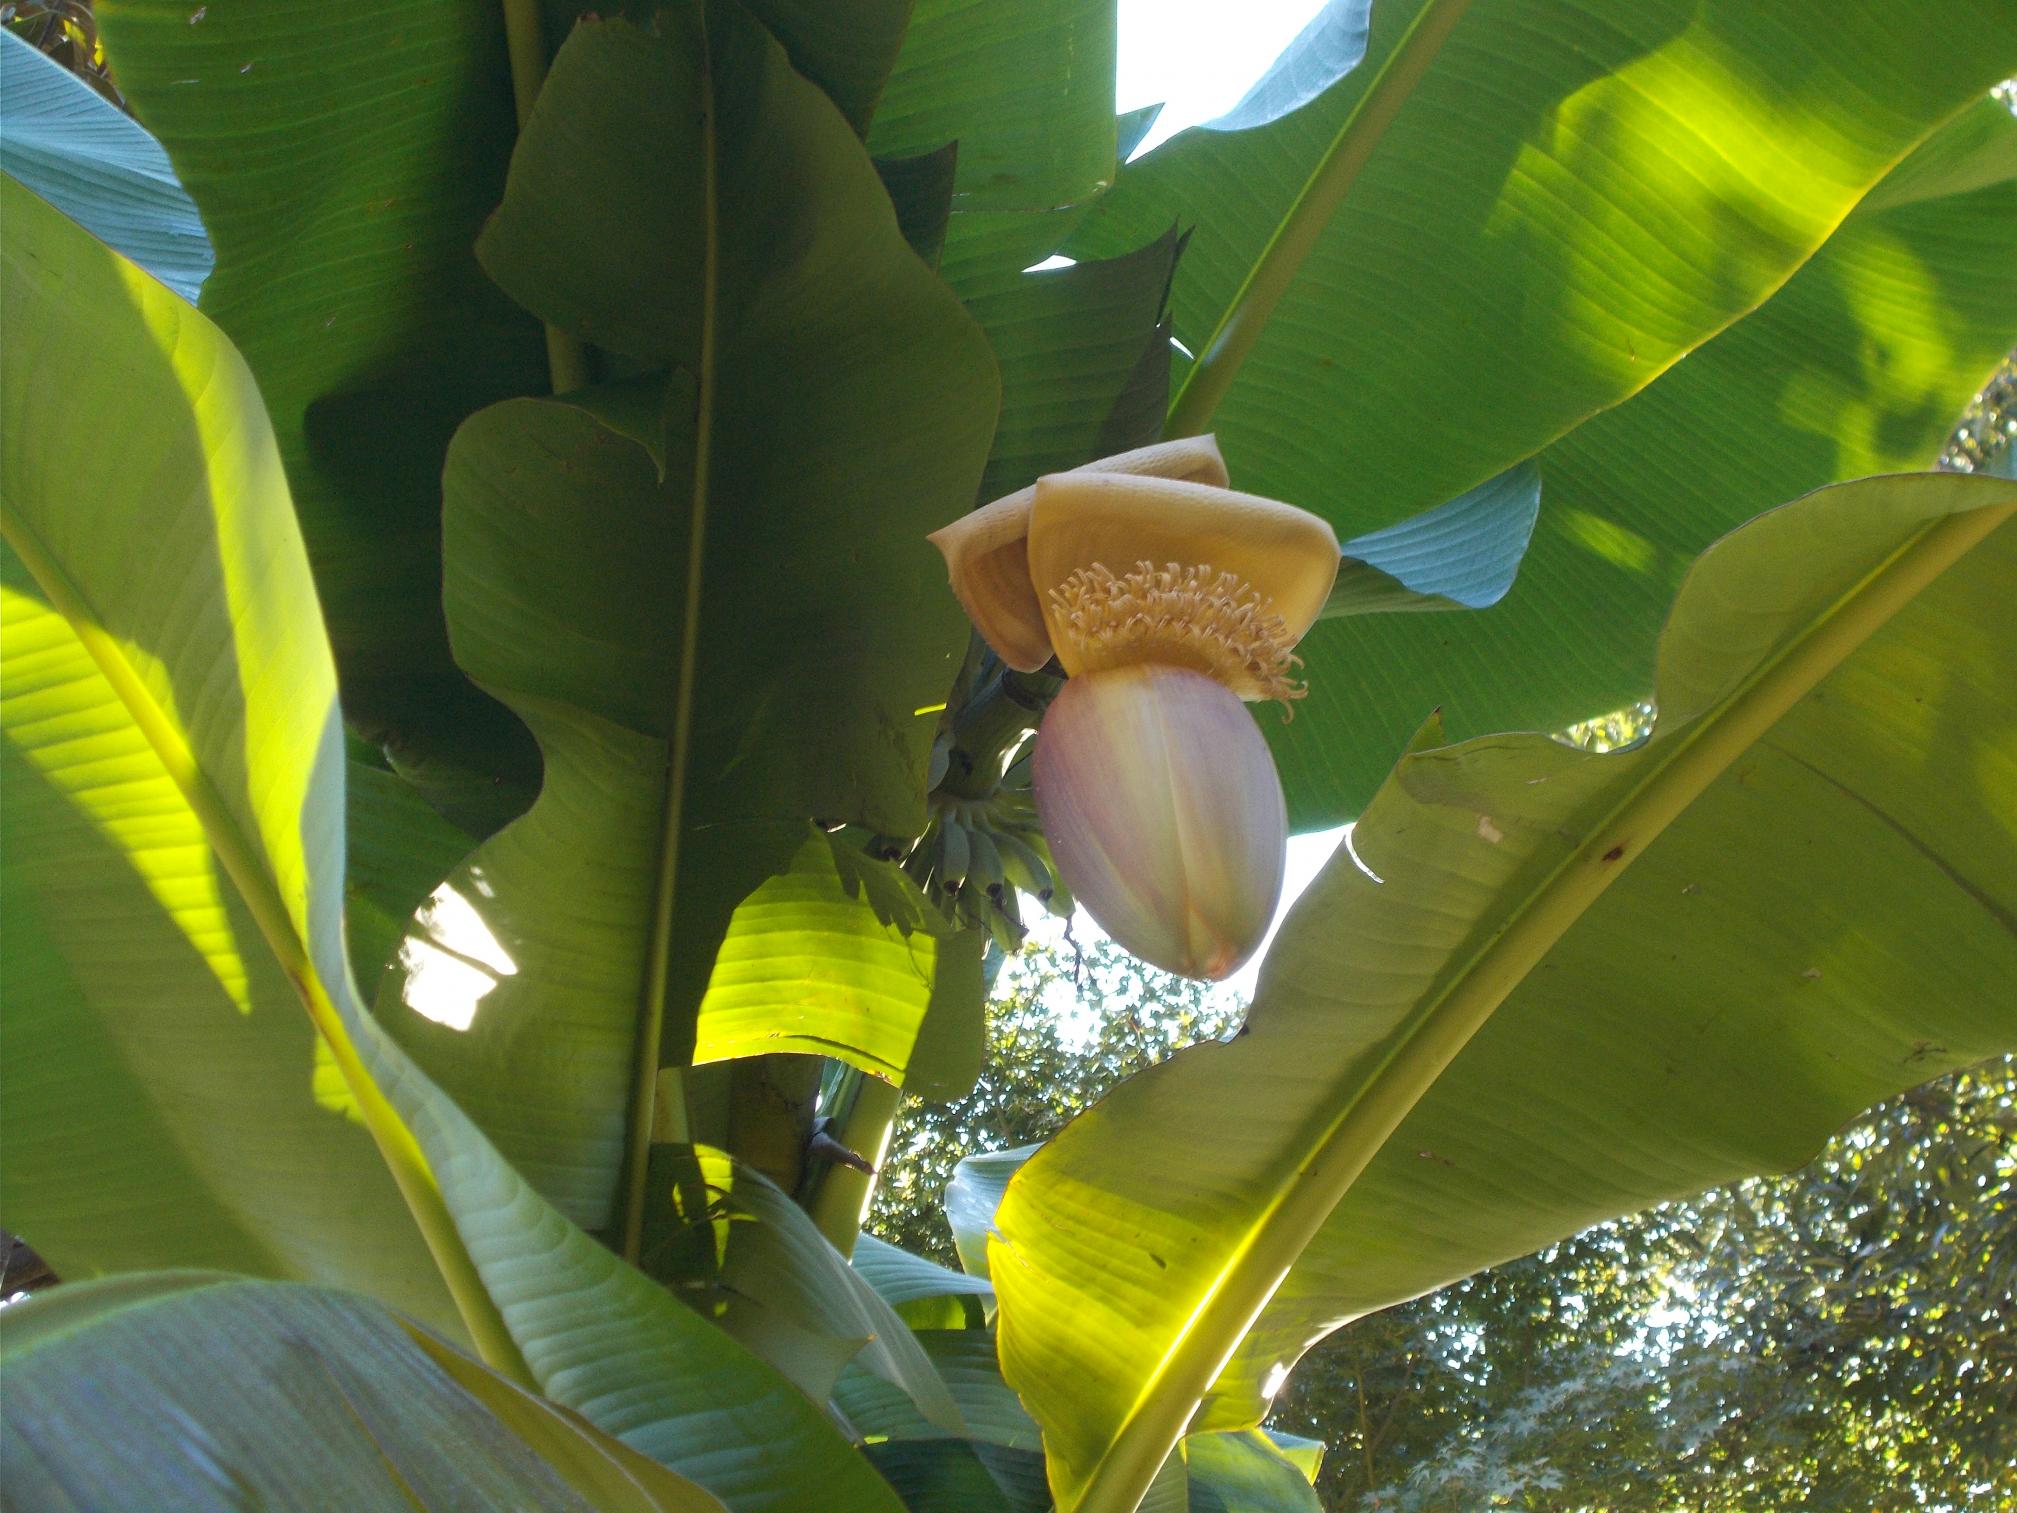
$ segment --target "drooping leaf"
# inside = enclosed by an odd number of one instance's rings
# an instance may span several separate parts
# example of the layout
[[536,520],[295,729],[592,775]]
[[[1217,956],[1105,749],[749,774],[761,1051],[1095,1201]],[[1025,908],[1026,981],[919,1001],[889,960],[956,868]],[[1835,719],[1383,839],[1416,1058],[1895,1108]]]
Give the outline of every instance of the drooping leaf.
[[1884,209],[1891,178],[1770,301],[1623,404],[1581,426],[1538,456],[1545,500],[1514,589],[1487,614],[1422,617],[1389,615],[1318,626],[1302,647],[1311,689],[1290,726],[1269,725],[1297,827],[1331,824],[1355,814],[1384,775],[1389,758],[1430,709],[1440,707],[1455,737],[1517,727],[1557,728],[1644,697],[1652,645],[1682,571],[1709,542],[1771,504],[1844,477],[1930,465],[1962,407],[2017,337],[2017,180],[1990,172],[2017,147],[2017,119],[1985,98],[1895,170],[1931,189],[1915,162],[1946,162],[1953,183],[1991,182],[1948,196],[1921,194]]
[[868,140],[880,156],[902,156],[958,143],[958,201],[969,208],[1044,210],[1089,199],[1114,181],[1116,162],[1116,23],[1112,0],[1033,0],[1006,11],[977,0],[918,0]]
[[962,1267],[971,1275],[986,1279],[990,1275],[989,1241],[994,1232],[994,1218],[1009,1181],[1042,1146],[1031,1145],[994,1152],[975,1153],[960,1160],[944,1196],[944,1208]]
[[146,131],[75,75],[10,31],[0,41],[0,168],[193,303],[215,261],[197,209],[177,181],[165,153]]
[[723,1506],[706,1492],[426,1336],[414,1336],[381,1306],[349,1294],[190,1270],[67,1285],[10,1308],[4,1320],[9,1388],[0,1408],[0,1492],[13,1507],[52,1509],[119,1507],[235,1510],[250,1506],[471,1506],[609,1513],[707,1513]]
[[[695,1153],[715,1221],[726,1219],[727,1236],[719,1274],[723,1327],[760,1350],[757,1339],[744,1334],[740,1326],[748,1304],[805,1332],[851,1343],[853,1347],[832,1369],[835,1378],[848,1357],[904,1393],[917,1412],[944,1432],[960,1432],[959,1408],[916,1338],[886,1302],[815,1227],[805,1211],[761,1175],[737,1165],[724,1152],[702,1147]],[[831,1394],[832,1378],[828,1379],[820,1400]]]
[[992,1285],[984,1278],[959,1273],[865,1233],[858,1236],[851,1263],[864,1279],[892,1306],[941,1297],[992,1297]]
[[[524,715],[544,749],[547,783],[535,808],[473,855],[452,881],[497,979],[442,1012],[421,978],[389,983],[380,1008],[422,1060],[557,1206],[591,1228],[608,1224],[626,1142],[642,1130],[639,1018],[663,1023],[663,1060],[684,1063],[694,1047],[696,1010],[733,910],[792,860],[810,819],[855,821],[885,835],[918,833],[932,720],[918,711],[943,699],[964,635],[925,533],[971,504],[997,399],[993,369],[980,335],[906,244],[867,154],[829,101],[790,70],[776,44],[733,6],[716,6],[648,32],[623,22],[583,22],[556,59],[478,252],[498,278],[547,319],[645,359],[676,362],[666,470],[576,404],[520,400],[476,414],[459,432],[446,468],[447,608],[460,664]],[[885,1067],[902,1054],[902,1030],[860,1051]],[[654,227],[649,256],[605,230]],[[414,949],[475,954],[419,928]]]
[[[32,694],[51,678],[53,717],[11,710],[6,737],[43,827],[25,887],[46,905],[72,897],[107,913],[64,915],[5,995],[9,1119],[26,1106],[48,1109],[45,1160],[60,1163],[65,1192],[45,1170],[35,1237],[72,1223],[88,1238],[106,1187],[79,1182],[84,1141],[110,1140],[119,1161],[158,1155],[163,1180],[181,1182],[183,1151],[147,1152],[154,1099],[238,1137],[234,1151],[209,1162],[209,1181],[287,1253],[319,1248],[322,1267],[384,1267],[364,1280],[426,1312],[432,1288],[402,1271],[422,1232],[471,1336],[495,1365],[528,1375],[552,1398],[740,1508],[827,1506],[892,1513],[894,1498],[814,1406],[775,1371],[555,1212],[361,1009],[348,971],[342,925],[345,746],[335,696],[335,672],[274,442],[244,363],[203,316],[10,181],[0,180],[8,233],[3,261],[10,341],[28,360],[5,365],[0,527],[19,566],[33,639],[8,639],[6,662]],[[387,1212],[341,1145],[305,1144],[228,1122],[266,1096],[296,1126],[311,1116],[307,1046],[294,1072],[266,1045],[245,1053],[226,1094],[206,1093],[200,1043],[147,1060],[145,1085],[109,1083],[132,1102],[111,1117],[75,1095],[80,1035],[154,992],[153,960],[222,985],[190,997],[189,1018],[206,1030],[234,1011],[233,988],[276,979],[292,984],[325,1046],[316,1093],[362,1116],[414,1219]],[[94,447],[64,428],[98,425],[94,410],[48,405],[115,384],[132,416],[120,448]],[[58,1025],[50,1054],[18,1056],[16,1025]],[[84,1038],[83,1072],[119,1067],[118,1054]],[[10,1136],[8,1214],[25,1162]],[[136,1202],[121,1224],[148,1219],[150,1195],[110,1189]],[[332,1220],[318,1210],[355,1190],[350,1213]],[[329,1234],[356,1232],[373,1243],[332,1248]],[[7,971],[16,971],[16,917],[10,913]]]
[[1377,612],[1488,608],[1503,598],[1514,582],[1541,506],[1542,486],[1539,470],[1525,462],[1446,504],[1342,544],[1342,567],[1322,613],[1324,618]]
[[[990,1244],[1005,1372],[1044,1427],[1054,1489],[1065,1509],[1128,1504],[1183,1430],[1251,1427],[1300,1350],[1337,1324],[1616,1214],[1757,1171],[1795,1166],[1858,1108],[1933,1074],[2017,1045],[2004,987],[2017,971],[2017,790],[2000,745],[2016,710],[2017,623],[2002,602],[2017,556],[2017,488],[1993,480],[1936,474],[1873,479],[1828,489],[1762,517],[1709,551],[1686,580],[1660,644],[1655,734],[1632,750],[1597,757],[1535,734],[1441,746],[1425,731],[1279,934],[1242,1035],[1190,1050],[1122,1086],[1037,1154],[1007,1188]],[[1159,1139],[1208,1110],[1216,1139]]]
[[[1074,256],[1112,256],[1177,223],[1193,232],[1172,293],[1176,339],[1205,355],[1279,226],[1295,222],[1257,286],[1281,296],[1208,424],[1222,439],[1235,486],[1318,510],[1348,539],[1471,490],[1655,381],[1688,383],[1695,363],[1680,358],[1772,297],[1895,161],[2017,66],[2017,24],[1992,0],[1860,8],[1847,17],[1826,0],[1763,8],[1660,0],[1619,13],[1573,0],[1477,0],[1464,12],[1327,221],[1303,191],[1423,4],[1374,6],[1366,60],[1300,108],[1246,131],[1187,131],[1128,167],[1063,249]],[[1408,730],[1440,703],[1455,735],[1564,725],[1638,696],[1617,686],[1643,660],[1679,566],[1760,507],[1843,476],[1930,463],[1942,428],[1989,366],[1967,359],[1976,342],[2006,348],[2017,332],[2010,301],[1990,329],[1968,334],[1920,301],[1950,251],[1933,244],[1826,314],[1793,322],[1746,388],[1798,383],[1793,404],[1846,379],[1845,398],[1886,413],[1875,451],[1759,495],[1709,491],[1717,505],[1676,504],[1667,478],[1624,451],[1614,461],[1632,486],[1546,511],[1521,585],[1489,616],[1318,627],[1301,652],[1312,669],[1311,696],[1274,736],[1295,826],[1318,828],[1355,815]],[[1769,425],[1805,450],[1814,437],[1725,399],[1710,417],[1717,451]],[[1619,573],[1602,544],[1675,546],[1658,583]],[[1880,399],[1899,347],[1934,361],[1905,378],[1912,400]],[[1325,662],[1379,674],[1324,679]],[[1976,38],[1963,65],[1943,38]]]
[[334,26],[321,8],[155,0],[105,0],[93,8],[123,95],[162,145],[209,231],[217,256],[201,305],[245,356],[271,414],[340,668],[345,715],[422,781],[477,807],[466,816],[486,831],[525,806],[536,782],[536,752],[517,723],[474,690],[450,662],[441,611],[440,476],[449,435],[468,412],[501,397],[546,388],[540,329],[487,284],[468,249],[499,195],[515,128],[502,21],[490,0],[360,0]]
[[941,940],[922,929],[908,931],[881,922],[866,899],[848,897],[835,864],[834,849],[825,836],[813,832],[792,858],[786,871],[766,881],[736,909],[719,949],[698,1011],[694,1065],[780,1051],[836,1057],[901,1086],[939,975]]

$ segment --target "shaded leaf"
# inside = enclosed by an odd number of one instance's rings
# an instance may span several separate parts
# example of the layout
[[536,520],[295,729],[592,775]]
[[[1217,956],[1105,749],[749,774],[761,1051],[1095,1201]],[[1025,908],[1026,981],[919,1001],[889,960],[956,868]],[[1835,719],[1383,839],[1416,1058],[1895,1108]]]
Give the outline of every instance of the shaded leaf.
[[[1001,367],[1003,387],[1001,415],[977,504],[1023,488],[1043,474],[1068,470],[1101,457],[1158,439],[1167,392],[1167,334],[1161,325],[1171,278],[1182,249],[1182,239],[1171,230],[1125,256],[1034,273],[1012,272],[958,286],[969,313],[985,331]],[[1116,411],[1133,414],[1132,422],[1115,427]],[[1146,392],[1146,403],[1128,405],[1138,390]],[[1145,358],[1161,361],[1144,368]]]
[[[995,406],[994,371],[979,334],[905,243],[868,157],[828,100],[790,70],[776,44],[730,5],[653,35],[619,21],[582,23],[557,58],[513,164],[506,199],[478,248],[488,267],[547,318],[686,369],[665,471],[574,403],[519,400],[478,413],[458,433],[446,472],[447,611],[461,665],[525,716],[545,751],[546,785],[534,809],[472,856],[453,880],[480,952],[416,929],[414,948],[488,957],[493,982],[441,1014],[421,978],[388,985],[385,1011],[403,1038],[543,1191],[582,1224],[608,1225],[626,1140],[640,1137],[639,1021],[663,1023],[662,1063],[689,1059],[700,1000],[733,911],[800,850],[809,818],[917,834],[932,721],[915,712],[943,698],[965,638],[926,533],[970,503]],[[659,227],[667,238],[634,266],[604,227]],[[717,116],[698,108],[699,90],[723,101]]]
[[965,206],[1021,210],[1046,209],[1090,198],[1113,181],[1116,163],[1114,84],[1116,73],[1115,15],[1111,0],[1029,0],[1011,12],[995,11],[976,0],[918,0],[868,142],[878,156],[904,156],[958,142],[958,200]]
[[1188,1435],[1183,1444],[1191,1513],[1294,1513],[1298,1510],[1321,1513],[1322,1507],[1308,1477],[1259,1430]]
[[193,303],[215,260],[196,208],[177,181],[166,154],[145,130],[75,75],[8,30],[0,41],[0,168]]
[[1514,582],[1540,507],[1542,490],[1539,472],[1531,463],[1523,463],[1450,502],[1383,529],[1343,543],[1340,572],[1323,610],[1323,618],[1378,612],[1486,608],[1502,599]]
[[424,1335],[413,1335],[381,1306],[349,1294],[179,1270],[67,1285],[9,1308],[5,1322],[9,1385],[0,1414],[0,1489],[14,1506],[50,1509],[143,1506],[166,1508],[479,1506],[609,1513],[706,1513],[723,1505],[703,1491]]
[[876,159],[875,166],[896,211],[899,227],[906,241],[931,268],[938,268],[951,212],[957,144],[948,144],[938,150],[909,157]]
[[123,95],[162,145],[209,232],[218,260],[201,304],[245,356],[269,408],[340,668],[345,717],[392,752],[415,780],[484,804],[464,819],[487,830],[528,803],[537,778],[536,754],[522,729],[451,665],[441,611],[440,476],[449,435],[468,412],[503,395],[542,391],[547,382],[539,328],[489,286],[468,250],[500,192],[514,127],[503,27],[489,0],[360,0],[335,27],[319,9],[163,0],[108,0],[92,7]]
[[956,1272],[863,1232],[857,1239],[851,1263],[880,1296],[894,1306],[925,1299],[968,1296],[991,1297],[993,1288],[986,1279]]
[[834,1378],[849,1357],[856,1357],[864,1368],[902,1391],[920,1414],[947,1433],[961,1429],[959,1409],[914,1336],[885,1301],[816,1228],[804,1210],[764,1177],[733,1162],[725,1153],[701,1147],[697,1157],[717,1222],[726,1215],[728,1234],[720,1272],[723,1326],[736,1335],[748,1301],[807,1332],[853,1343],[852,1348],[833,1365]]

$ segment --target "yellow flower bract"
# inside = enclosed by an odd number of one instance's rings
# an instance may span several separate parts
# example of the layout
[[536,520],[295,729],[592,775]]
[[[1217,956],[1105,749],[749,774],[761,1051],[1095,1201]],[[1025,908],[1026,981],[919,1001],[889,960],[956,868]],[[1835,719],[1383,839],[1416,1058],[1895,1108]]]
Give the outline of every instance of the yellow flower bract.
[[1123,665],[1158,662],[1205,672],[1248,700],[1297,697],[1291,651],[1319,614],[1339,567],[1339,547],[1328,522],[1295,506],[1232,490],[1215,441],[1207,436],[1162,443],[1044,478],[933,534],[948,563],[953,587],[979,631],[1008,665],[1030,671],[1057,657],[1067,674]]

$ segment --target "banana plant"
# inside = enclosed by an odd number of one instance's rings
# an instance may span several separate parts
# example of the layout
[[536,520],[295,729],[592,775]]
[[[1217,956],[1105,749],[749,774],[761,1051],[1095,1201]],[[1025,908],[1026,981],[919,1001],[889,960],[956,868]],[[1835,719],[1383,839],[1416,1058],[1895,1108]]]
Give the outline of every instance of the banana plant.
[[[957,0],[364,1],[342,19],[233,1],[103,0],[94,9],[133,121],[7,36],[0,120],[7,348],[0,407],[5,1161],[0,1212],[67,1280],[2,1315],[5,1500],[86,1505],[110,1485],[199,1508],[317,1493],[566,1507],[1161,1510],[1313,1507],[1317,1449],[1259,1427],[1295,1358],[1340,1323],[1618,1213],[1799,1159],[1860,1106],[2017,1041],[2006,1007],[2017,801],[2003,757],[2016,484],[1925,474],[1959,408],[2017,336],[2017,123],[1986,91],[2017,67],[2017,24],[1995,0],[1719,7],[1655,0],[1615,17],[1557,0],[1331,0],[1235,110],[1128,163],[1147,118],[1115,114],[1112,4],[1042,0],[996,17]],[[947,1198],[964,1274],[857,1234],[899,1098],[956,1096],[979,1069],[986,952],[1016,949],[1031,910],[1147,908],[1138,942],[1200,971],[1233,959],[1156,913],[1223,884],[1247,948],[1285,829],[1358,822],[1271,952],[1245,1030],[1130,1082],[1046,1147],[972,1162]],[[1108,728],[1130,594],[1241,759],[1215,763],[1173,698],[1135,699],[1170,760]],[[1043,644],[970,632],[933,536],[962,536]],[[1651,695],[1660,720],[1643,746],[1603,758],[1527,735]],[[1125,849],[1217,778],[1232,787],[1128,877]],[[1089,640],[1050,597],[1073,572],[1106,595]],[[1257,678],[1222,649],[1286,609],[1296,601]],[[1295,572],[1245,570],[1265,520],[1300,542]],[[1067,726],[1103,782],[1059,802]],[[1251,719],[1238,697],[1305,685],[1293,720]]]

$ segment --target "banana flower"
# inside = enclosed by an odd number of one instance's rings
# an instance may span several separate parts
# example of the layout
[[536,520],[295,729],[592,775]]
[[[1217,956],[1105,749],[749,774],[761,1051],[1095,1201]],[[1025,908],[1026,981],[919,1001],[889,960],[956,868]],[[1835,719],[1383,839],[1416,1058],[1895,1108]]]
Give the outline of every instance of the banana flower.
[[1279,901],[1286,854],[1286,805],[1267,743],[1241,701],[1300,698],[1293,648],[1318,616],[1339,569],[1339,544],[1325,520],[1293,506],[1232,490],[1215,440],[1208,436],[1166,442],[1045,477],[933,534],[959,599],[982,636],[1009,667],[1032,671],[1056,657],[1069,679],[1041,721],[1033,762],[1034,794],[1043,828],[1062,878],[1107,933],[1138,957],[1185,976],[1219,979],[1237,970],[1258,949]]

